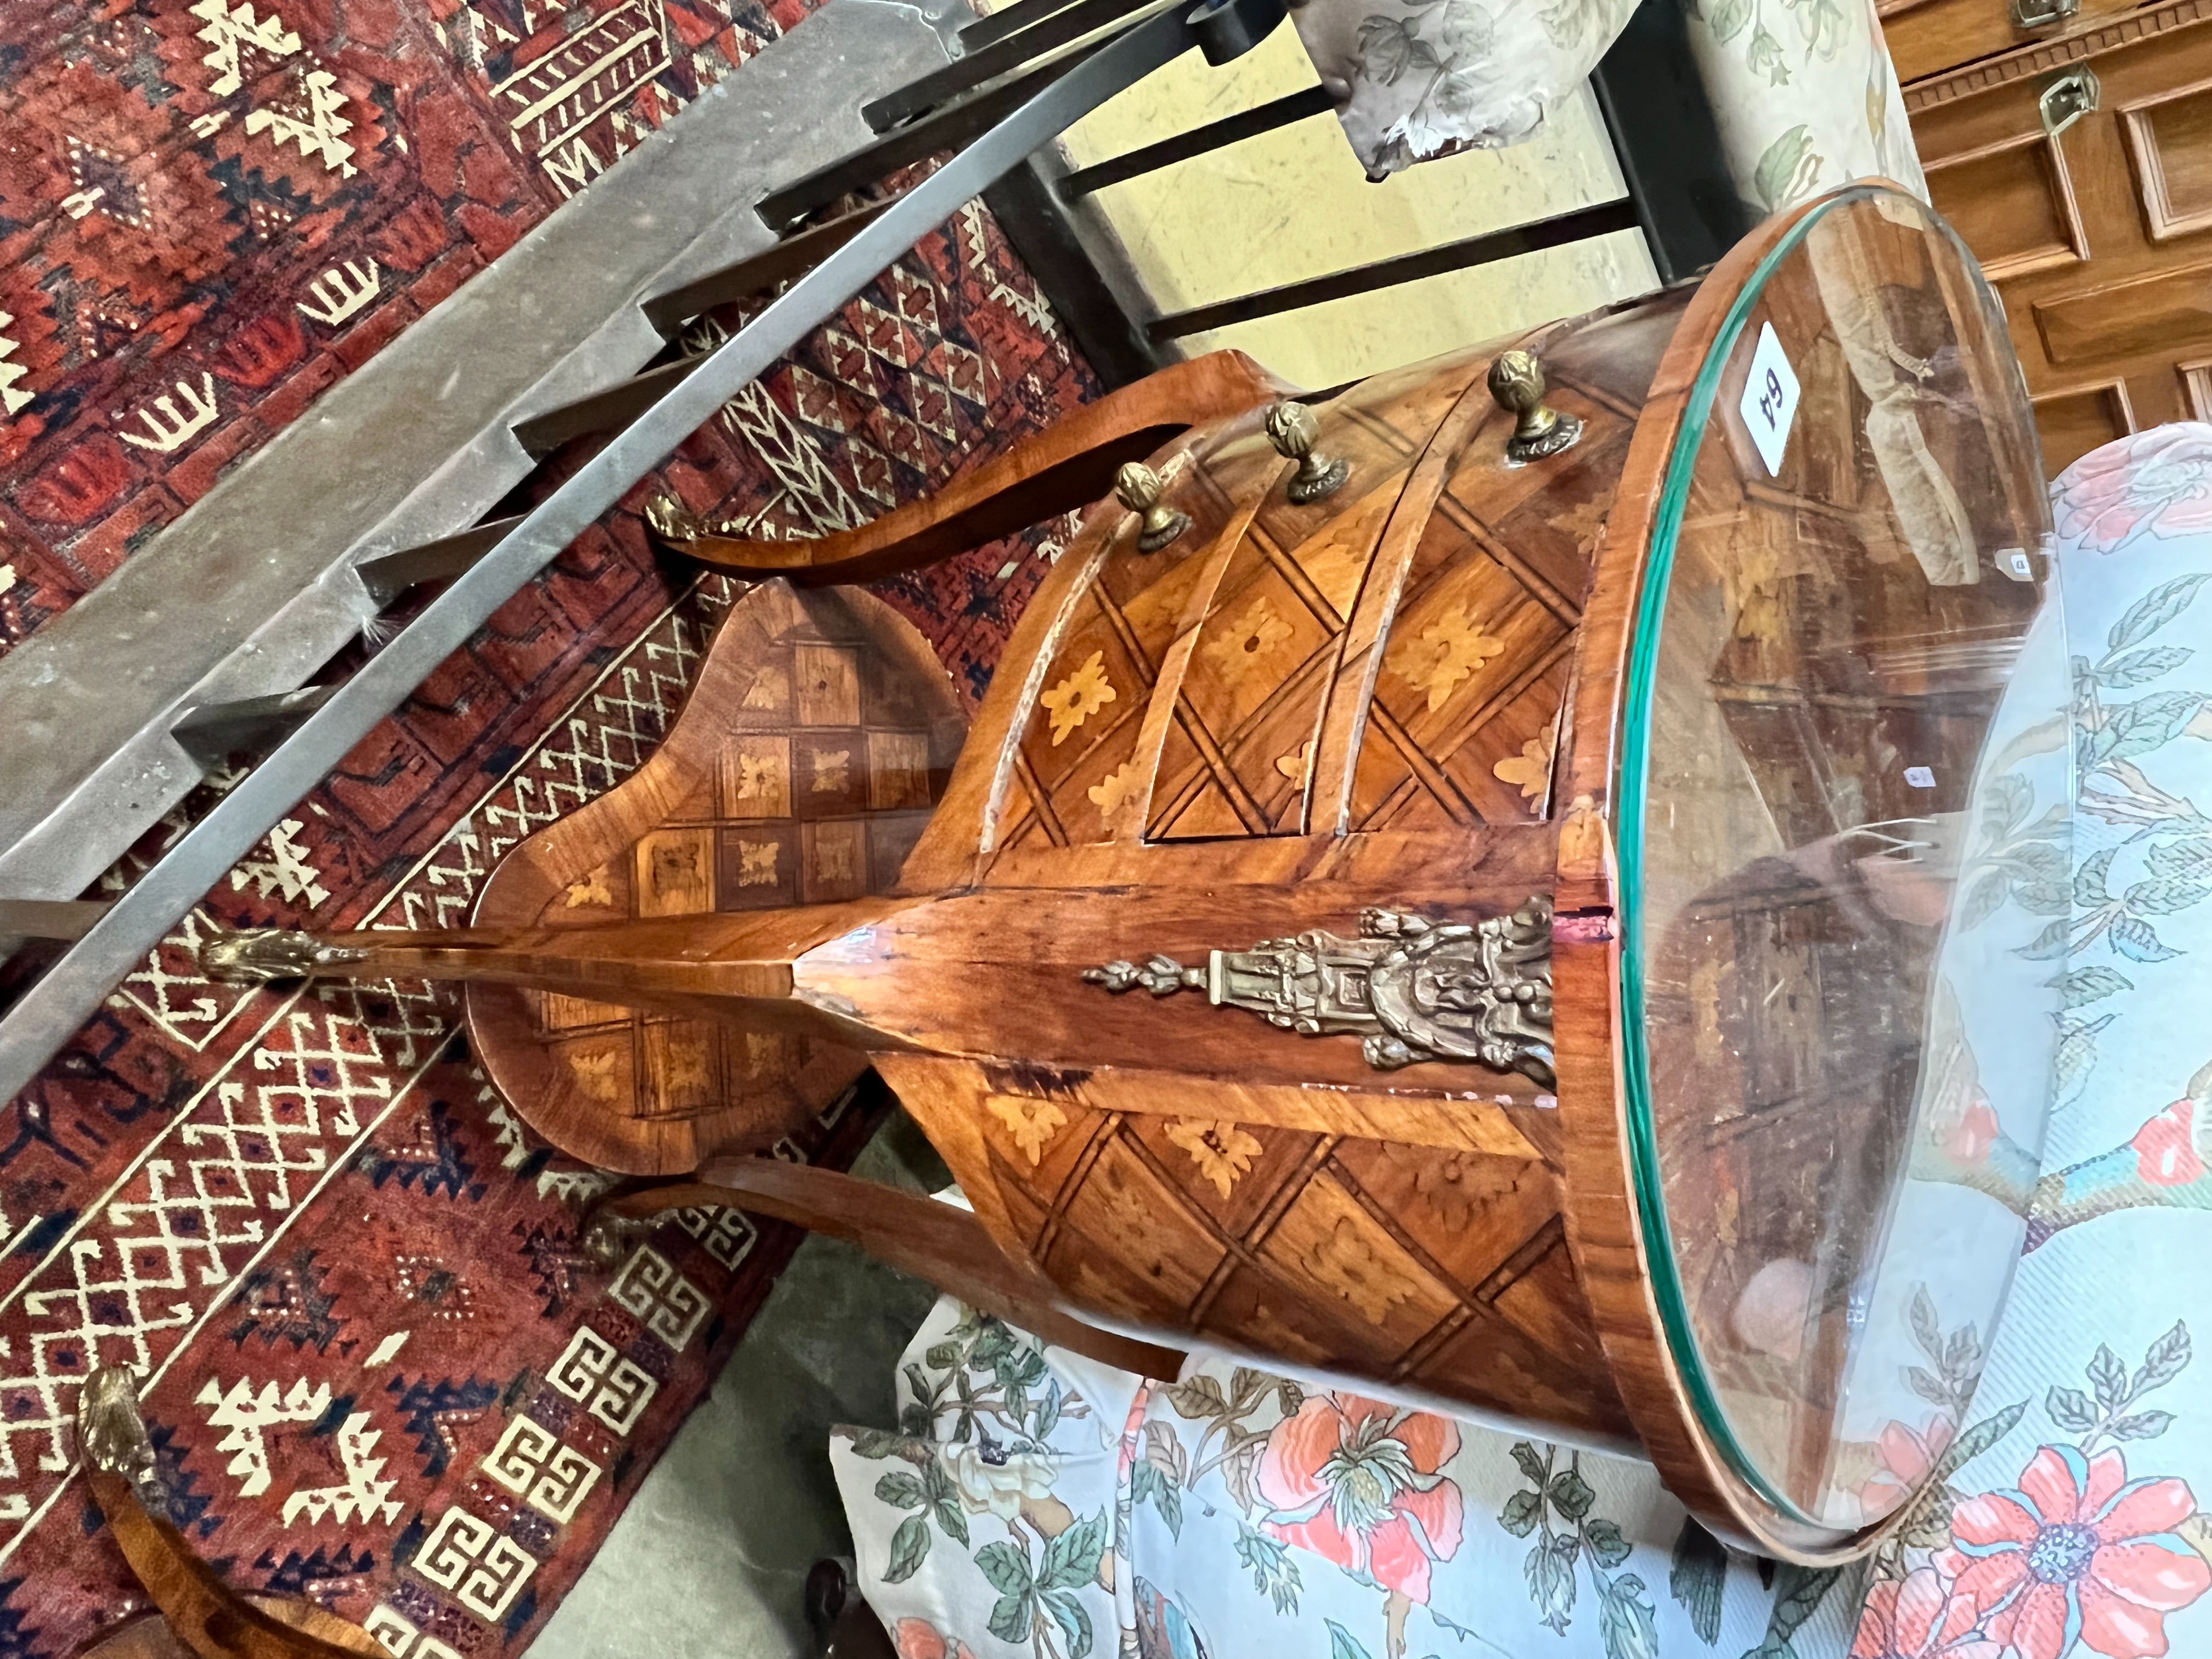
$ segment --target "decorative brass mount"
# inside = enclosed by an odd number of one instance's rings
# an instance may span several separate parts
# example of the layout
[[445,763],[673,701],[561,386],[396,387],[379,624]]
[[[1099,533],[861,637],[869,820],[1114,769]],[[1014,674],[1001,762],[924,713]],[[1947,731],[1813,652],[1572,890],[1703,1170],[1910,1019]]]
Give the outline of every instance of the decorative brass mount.
[[1551,407],[1544,400],[1547,384],[1535,354],[1518,348],[1499,354],[1488,372],[1487,386],[1497,404],[1516,416],[1516,426],[1505,447],[1509,465],[1522,465],[1563,452],[1578,441],[1583,430],[1580,418]]
[[1151,554],[1171,544],[1188,529],[1191,521],[1188,514],[1168,507],[1162,499],[1164,486],[1158,472],[1140,463],[1126,463],[1117,472],[1115,493],[1122,506],[1142,517],[1138,545],[1140,552]]
[[283,928],[257,928],[214,933],[202,941],[198,951],[198,965],[210,979],[226,983],[258,985],[275,981],[301,978],[325,969],[365,960],[368,953],[364,948],[332,945],[310,933]]
[[1285,489],[1288,498],[1293,504],[1310,504],[1334,494],[1347,480],[1352,469],[1349,460],[1328,457],[1314,450],[1319,434],[1318,422],[1311,409],[1304,404],[1286,401],[1273,404],[1265,419],[1265,432],[1278,453],[1298,463],[1298,469]]
[[86,1381],[77,1401],[76,1420],[79,1455],[88,1465],[127,1480],[146,1508],[156,1515],[167,1512],[167,1498],[158,1473],[156,1456],[140,1410],[135,1376],[128,1365],[112,1365],[96,1370]]
[[1537,895],[1510,915],[1470,924],[1445,922],[1382,908],[1362,910],[1356,939],[1318,930],[1261,942],[1244,951],[1211,951],[1204,967],[1189,967],[1158,954],[1139,964],[1121,959],[1084,972],[1082,978],[1117,995],[1140,988],[1157,998],[1202,988],[1212,1005],[1242,1007],[1301,1036],[1359,1034],[1367,1062],[1379,1069],[1394,1069],[1423,1060],[1475,1061],[1500,1071],[1519,1070],[1548,1088],[1553,1085],[1551,900]]

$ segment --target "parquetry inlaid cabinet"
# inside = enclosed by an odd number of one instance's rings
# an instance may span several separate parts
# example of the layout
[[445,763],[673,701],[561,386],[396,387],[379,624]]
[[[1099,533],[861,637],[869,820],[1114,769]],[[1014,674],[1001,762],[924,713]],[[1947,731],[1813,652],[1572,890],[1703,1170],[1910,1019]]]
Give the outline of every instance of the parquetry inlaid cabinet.
[[[2063,641],[2053,642],[2042,483],[2029,404],[1988,288],[1954,236],[1911,198],[1870,185],[1770,222],[1701,283],[1368,381],[1307,409],[1240,360],[1206,359],[1121,393],[932,502],[827,543],[748,544],[668,514],[681,546],[757,580],[723,626],[690,707],[651,767],[510,855],[468,932],[227,941],[233,967],[465,978],[478,1047],[524,1115],[558,1143],[636,1174],[680,1175],[714,1151],[758,1149],[872,1061],[931,1136],[1003,1255],[1086,1320],[1158,1341],[1213,1343],[1302,1373],[1595,1444],[1644,1447],[1710,1523],[1765,1550],[1825,1560],[1866,1546],[1917,1474],[1883,1480],[1882,1430],[1963,1410],[1970,1375],[1934,1402],[1904,1384],[1916,1346],[1995,1317],[2023,1224],[1980,1164],[2038,1147],[2051,1067],[2042,877],[2063,868]],[[1027,611],[968,732],[925,647],[883,605],[837,581],[876,574],[1103,489]]]

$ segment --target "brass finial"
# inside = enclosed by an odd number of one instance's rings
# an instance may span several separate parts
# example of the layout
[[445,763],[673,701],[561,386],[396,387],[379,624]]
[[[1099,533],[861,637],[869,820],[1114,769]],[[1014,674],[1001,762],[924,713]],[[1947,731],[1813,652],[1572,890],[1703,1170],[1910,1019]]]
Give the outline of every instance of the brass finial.
[[1288,484],[1286,493],[1291,502],[1302,505],[1322,500],[1339,489],[1349,477],[1352,466],[1347,459],[1330,458],[1315,452],[1314,446],[1319,435],[1317,418],[1305,404],[1287,401],[1273,404],[1265,419],[1265,430],[1269,441],[1279,454],[1299,464],[1297,471]]
[[121,1477],[131,1486],[142,1504],[156,1515],[166,1513],[168,1499],[158,1472],[157,1460],[141,1413],[134,1374],[126,1364],[96,1370],[86,1381],[77,1401],[76,1425],[79,1457],[93,1468]]
[[1515,348],[1501,354],[1492,364],[1487,379],[1488,389],[1498,406],[1516,415],[1516,428],[1505,445],[1508,463],[1518,465],[1553,455],[1572,446],[1583,434],[1583,423],[1578,418],[1545,404],[1546,381],[1539,360],[1533,352]]
[[220,982],[250,985],[305,977],[331,968],[364,960],[368,953],[362,948],[334,945],[305,932],[272,927],[218,932],[204,938],[198,947],[198,965],[207,978]]
[[1126,463],[1116,475],[1115,496],[1126,508],[1142,516],[1138,547],[1142,553],[1154,553],[1176,540],[1191,525],[1188,514],[1168,507],[1162,499],[1164,486],[1158,474],[1142,463]]

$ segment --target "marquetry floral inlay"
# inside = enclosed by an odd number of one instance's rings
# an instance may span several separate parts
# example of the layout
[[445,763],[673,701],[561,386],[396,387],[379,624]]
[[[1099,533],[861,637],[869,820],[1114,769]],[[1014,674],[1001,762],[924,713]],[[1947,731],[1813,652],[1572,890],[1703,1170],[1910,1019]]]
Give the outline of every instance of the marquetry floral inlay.
[[1033,1167],[1040,1163],[1042,1151],[1066,1123],[1066,1116],[1053,1101],[1027,1097],[994,1095],[986,1097],[986,1109],[1003,1122]]
[[570,908],[612,905],[613,900],[608,884],[609,866],[601,865],[580,879],[567,885],[565,908]]
[[1543,796],[1549,784],[1554,734],[1547,731],[1543,736],[1525,741],[1519,755],[1501,759],[1493,765],[1493,773],[1500,781],[1516,787],[1524,799],[1531,802],[1531,811],[1541,811]]
[[1303,1265],[1321,1282],[1356,1309],[1370,1325],[1382,1326],[1393,1306],[1410,1300],[1407,1291],[1398,1283],[1390,1265],[1375,1249],[1358,1224],[1350,1216],[1340,1216],[1331,1231],[1307,1250]]
[[1081,666],[1042,695],[1041,702],[1049,713],[1053,744],[1056,747],[1071,733],[1081,727],[1090,716],[1117,696],[1103,666],[1103,652],[1093,651]]
[[1410,686],[1426,694],[1428,710],[1432,713],[1442,708],[1460,684],[1476,672],[1485,662],[1504,653],[1504,642],[1484,631],[1486,623],[1472,616],[1464,604],[1454,606],[1421,632],[1418,639],[1404,642],[1395,653],[1391,666]]
[[1253,1160],[1264,1150],[1259,1141],[1232,1121],[1182,1118],[1166,1128],[1168,1140],[1188,1152],[1205,1178],[1211,1182],[1223,1199],[1227,1200],[1237,1180],[1249,1170]]
[[1265,666],[1284,643],[1293,637],[1294,629],[1277,611],[1266,595],[1257,595],[1229,627],[1204,647],[1204,654],[1210,659],[1223,681],[1233,686]]
[[786,707],[789,700],[788,678],[781,668],[772,665],[763,665],[758,669],[743,700],[744,708],[763,710],[775,710]]
[[1135,763],[1126,762],[1086,791],[1089,799],[1100,809],[1102,817],[1110,818],[1118,811],[1136,789],[1139,781]]
[[569,1053],[566,1060],[580,1090],[589,1098],[603,1102],[612,1102],[617,1098],[620,1090],[615,1074],[618,1056],[611,1048]]
[[1277,772],[1296,784],[1304,784],[1315,745],[1310,738],[1295,752],[1277,757],[1273,764]]

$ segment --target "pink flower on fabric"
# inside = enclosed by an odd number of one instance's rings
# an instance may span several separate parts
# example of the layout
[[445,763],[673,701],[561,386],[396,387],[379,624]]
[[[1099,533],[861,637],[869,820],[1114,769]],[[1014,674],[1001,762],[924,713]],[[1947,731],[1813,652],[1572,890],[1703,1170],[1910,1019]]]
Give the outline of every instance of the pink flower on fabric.
[[1878,1440],[1884,1466],[1861,1487],[1861,1500],[1869,1518],[1890,1514],[1920,1486],[1954,1438],[1955,1426],[1948,1419],[1930,1415],[1924,1431],[1917,1431],[1901,1422],[1892,1420],[1881,1431]]
[[1875,1584],[1868,1595],[1850,1654],[1851,1659],[2001,1659],[2002,1646],[1975,1631],[1977,1607],[1932,1567],[1921,1567],[1903,1581],[1889,1580]]
[[2106,446],[2074,462],[2053,485],[2054,509],[2060,534],[2106,554],[2115,551],[2145,532],[2165,538],[2212,532],[2212,425],[2177,422]]
[[908,1616],[897,1620],[891,1633],[898,1659],[975,1659],[972,1650],[964,1642],[941,1635],[927,1620]]
[[2195,1498],[2187,1483],[2174,1476],[2128,1480],[2123,1452],[2111,1449],[2091,1459],[2070,1446],[2044,1446],[2032,1458],[2015,1488],[1966,1498],[1953,1512],[1953,1544],[1962,1561],[1954,1591],[1988,1613],[1983,1631],[1992,1641],[2017,1649],[2022,1659],[2057,1659],[2079,1643],[2108,1659],[2153,1659],[2167,1652],[2163,1616],[2190,1605],[2212,1588],[2212,1566],[2173,1530],[2195,1511]]
[[2146,1121],[2129,1143],[2137,1156],[2137,1176],[2147,1183],[2160,1186],[2188,1185],[2203,1176],[2206,1166],[2194,1146],[2194,1102],[2185,1096]]
[[1425,1605],[1430,1595],[1431,1562],[1451,1559],[1462,1542],[1463,1521],[1462,1493],[1438,1472],[1460,1449],[1459,1430],[1449,1419],[1346,1394],[1316,1394],[1271,1431],[1259,1465],[1256,1484],[1275,1514],[1261,1528],[1279,1541],[1314,1551],[1358,1575]]
[[1982,1162],[1999,1135],[2001,1126],[1996,1115],[1986,1098],[1978,1093],[1950,1130],[1945,1140],[1945,1152],[1957,1163],[1970,1166]]

